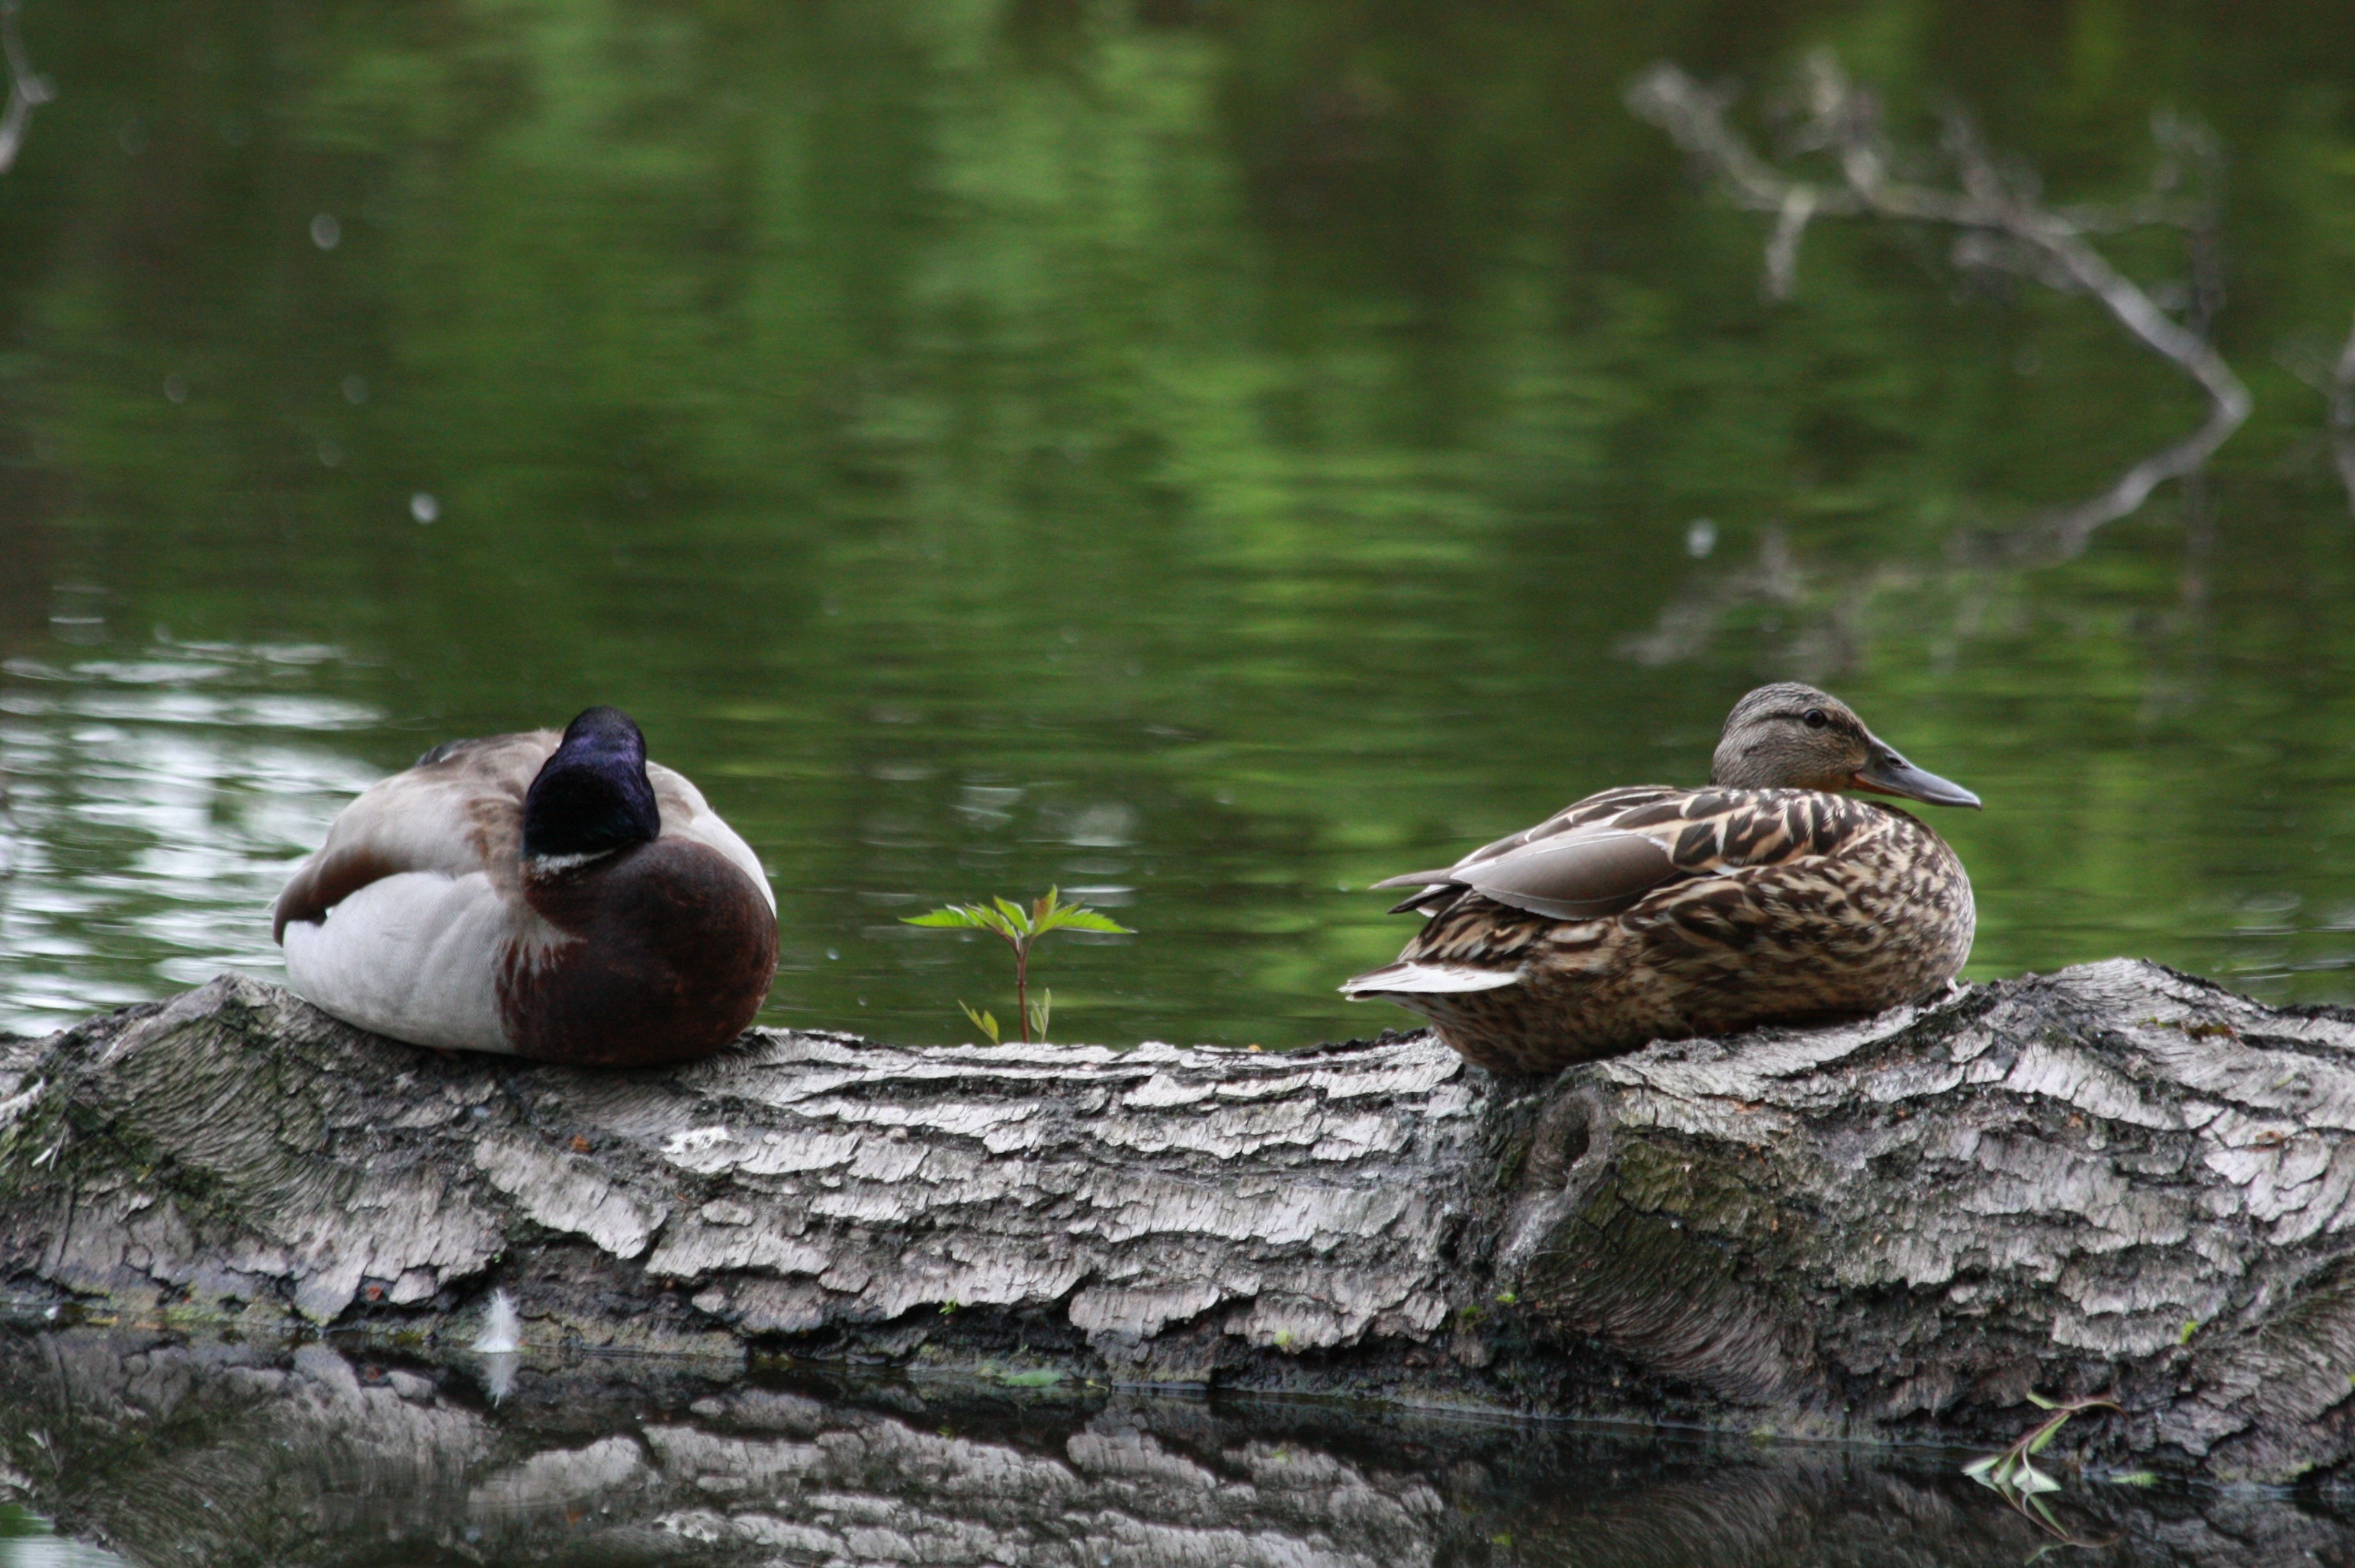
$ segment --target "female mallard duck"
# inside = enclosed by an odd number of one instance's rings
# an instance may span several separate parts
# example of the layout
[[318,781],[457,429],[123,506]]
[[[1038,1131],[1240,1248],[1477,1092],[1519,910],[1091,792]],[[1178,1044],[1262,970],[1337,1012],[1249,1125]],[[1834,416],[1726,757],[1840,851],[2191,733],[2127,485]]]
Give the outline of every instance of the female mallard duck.
[[682,775],[647,761],[642,731],[619,709],[591,708],[566,728],[449,742],[427,752],[413,768],[376,784],[338,814],[323,846],[299,867],[273,907],[293,989],[344,1021],[404,1041],[578,1064],[654,1065],[706,1057],[737,1037],[764,1001],[778,956],[774,899],[756,856]]
[[1748,693],[1728,717],[1706,789],[1631,786],[1590,795],[1534,827],[1484,847],[1445,869],[1412,873],[1374,884],[1421,888],[1391,912],[1424,911],[1430,921],[1393,964],[1354,976],[1341,989],[1352,998],[1383,997],[1431,1019],[1443,1040],[1473,1063],[1501,1072],[1537,1072],[1634,1049],[1651,1040],[1726,1032],[1761,1022],[1865,1015],[1935,992],[1959,970],[1971,947],[1976,918],[1968,877],[1952,849],[1914,816],[1838,794],[1859,788],[1937,804],[1978,807],[1976,795],[1910,764],[1835,698],[1801,684],[1773,684]]

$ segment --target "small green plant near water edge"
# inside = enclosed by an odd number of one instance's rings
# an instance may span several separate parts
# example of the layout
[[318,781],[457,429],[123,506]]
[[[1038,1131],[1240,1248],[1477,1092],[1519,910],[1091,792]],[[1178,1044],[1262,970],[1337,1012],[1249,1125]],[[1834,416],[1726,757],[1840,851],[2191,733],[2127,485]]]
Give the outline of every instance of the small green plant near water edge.
[[[1016,966],[1017,1019],[1022,1044],[1045,1040],[1051,1011],[1051,989],[1034,1008],[1028,996],[1028,967],[1033,943],[1051,932],[1064,929],[1129,935],[1135,933],[1085,905],[1062,903],[1058,887],[1048,891],[1027,909],[1003,897],[994,897],[987,904],[948,905],[922,915],[903,918],[905,923],[932,928],[984,930],[998,936],[1013,948]],[[960,1000],[959,1006],[968,1019],[996,1044],[1001,1042],[999,1027],[992,1013],[977,1009]]]
[[2059,1403],[2030,1392],[2026,1396],[2034,1406],[2051,1413],[2047,1418],[1999,1453],[1984,1456],[1964,1467],[1964,1473],[1996,1491],[2008,1503],[2046,1529],[2073,1541],[2068,1531],[2042,1501],[2040,1494],[2061,1490],[2061,1483],[2033,1465],[2030,1458],[2045,1447],[2073,1415],[2093,1408],[2123,1409],[2115,1401],[2098,1396]]

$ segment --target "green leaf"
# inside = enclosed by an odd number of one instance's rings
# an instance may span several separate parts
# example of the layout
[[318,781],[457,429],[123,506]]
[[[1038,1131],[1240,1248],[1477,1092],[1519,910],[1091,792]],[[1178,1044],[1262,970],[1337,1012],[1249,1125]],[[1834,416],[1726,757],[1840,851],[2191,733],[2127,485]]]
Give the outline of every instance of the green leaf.
[[2064,1412],[2047,1424],[2036,1433],[2027,1445],[2025,1452],[2030,1455],[2040,1452],[2048,1445],[2062,1426],[2066,1424],[2069,1413]]
[[1026,935],[1032,934],[1033,927],[1029,912],[1001,896],[994,896],[992,900],[996,912],[1005,923],[1005,928],[1010,934]]
[[993,1045],[1002,1044],[998,1025],[992,1013],[986,1010],[978,1011],[960,999],[958,1005],[969,1020],[989,1039]]
[[1965,1476],[1980,1479],[1986,1478],[1994,1468],[2007,1457],[2007,1454],[1996,1454],[1983,1456],[1963,1467],[1962,1472]]
[[1046,1043],[1049,1023],[1051,1015],[1052,998],[1051,987],[1042,990],[1041,999],[1030,1004],[1029,1015],[1030,1033],[1037,1043]]
[[2030,1495],[2062,1489],[2062,1482],[2037,1469],[2023,1459],[2018,1466],[2018,1477],[2015,1484],[2021,1492]]
[[2027,1392],[2026,1398],[2031,1404],[2041,1409],[2052,1410],[2057,1408],[2057,1402],[2041,1395],[2031,1390]]
[[1123,926],[1106,916],[1084,906],[1069,906],[1057,913],[1054,919],[1057,927],[1106,933],[1135,934],[1133,929]]
[[931,928],[974,928],[983,923],[972,916],[971,912],[957,906],[948,906],[918,916],[900,917],[903,923]]
[[1050,1387],[1064,1380],[1066,1373],[1055,1369],[1037,1369],[1015,1372],[1001,1372],[999,1380],[1003,1385],[1012,1387]]

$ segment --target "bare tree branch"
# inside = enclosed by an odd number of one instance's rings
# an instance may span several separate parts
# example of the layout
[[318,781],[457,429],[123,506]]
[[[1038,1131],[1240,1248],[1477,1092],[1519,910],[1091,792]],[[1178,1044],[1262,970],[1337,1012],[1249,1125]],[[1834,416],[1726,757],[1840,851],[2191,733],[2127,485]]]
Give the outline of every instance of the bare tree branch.
[[54,86],[33,70],[20,37],[18,19],[21,0],[0,0],[0,56],[4,56],[9,80],[9,95],[5,112],[0,112],[0,174],[7,173],[20,151],[35,108],[55,99]]

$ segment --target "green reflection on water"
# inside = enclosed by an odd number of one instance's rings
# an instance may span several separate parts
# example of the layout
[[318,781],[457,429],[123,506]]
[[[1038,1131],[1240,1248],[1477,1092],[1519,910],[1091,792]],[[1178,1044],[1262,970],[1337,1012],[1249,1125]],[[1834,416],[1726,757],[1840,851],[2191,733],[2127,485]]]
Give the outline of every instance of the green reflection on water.
[[[963,1039],[957,996],[1007,1009],[998,953],[898,924],[917,906],[1062,883],[1143,933],[1046,955],[1060,1035],[1291,1043],[1409,1021],[1331,991],[1405,939],[1366,881],[1511,829],[1604,784],[1698,778],[1731,699],[1766,676],[1820,677],[1911,755],[1986,796],[1985,816],[1939,815],[1979,890],[1979,977],[2128,951],[2214,973],[2273,998],[2355,997],[2355,535],[2299,366],[2328,363],[2355,304],[2355,130],[2344,75],[2355,16],[2303,6],[2008,14],[1923,5],[1432,8],[1150,4],[551,5],[83,10],[30,0],[26,40],[58,85],[0,201],[0,757],[11,773],[0,890],[0,1027],[30,1028],[272,957],[260,906],[343,795],[442,737],[561,720],[591,700],[628,707],[773,869],[786,938],[770,1022]],[[2231,153],[2220,340],[2258,405],[2196,493],[2170,488],[2073,561],[2024,571],[1961,567],[1949,541],[2082,499],[2199,421],[2197,396],[2083,300],[1955,272],[1940,235],[1819,225],[1789,304],[1759,302],[1759,223],[1709,197],[1617,94],[1654,58],[1772,83],[1818,43],[1885,88],[1901,128],[1957,94],[2062,197],[2129,195],[2147,172],[2155,108],[2201,116]],[[2112,252],[2155,289],[2182,275],[2180,246],[2145,238]]]
[[58,1537],[49,1521],[19,1504],[0,1504],[0,1568],[122,1568],[123,1558],[93,1544]]

